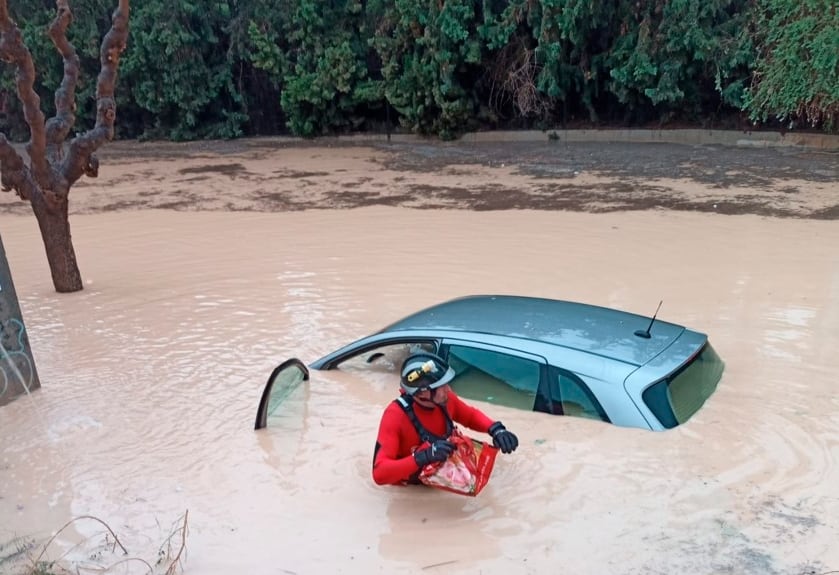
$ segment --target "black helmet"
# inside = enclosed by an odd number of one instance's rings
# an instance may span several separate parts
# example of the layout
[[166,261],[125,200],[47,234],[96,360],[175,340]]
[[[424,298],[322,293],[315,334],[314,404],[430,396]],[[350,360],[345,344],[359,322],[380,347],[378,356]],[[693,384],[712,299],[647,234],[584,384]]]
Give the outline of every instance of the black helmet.
[[400,385],[406,394],[412,395],[423,389],[435,389],[447,384],[456,376],[455,371],[442,359],[438,356],[427,352],[421,352],[409,356],[404,362],[401,369]]

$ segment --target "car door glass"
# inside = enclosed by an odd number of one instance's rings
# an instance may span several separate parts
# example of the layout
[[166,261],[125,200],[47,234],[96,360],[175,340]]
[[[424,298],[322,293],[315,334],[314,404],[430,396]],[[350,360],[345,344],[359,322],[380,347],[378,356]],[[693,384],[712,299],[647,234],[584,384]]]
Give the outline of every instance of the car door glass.
[[288,411],[289,404],[293,402],[299,394],[294,392],[301,388],[301,384],[309,379],[309,372],[305,365],[296,358],[292,358],[274,369],[267,382],[262,394],[255,421],[255,429],[261,429],[268,426],[274,420]]
[[554,412],[562,414],[605,421],[609,421],[604,411],[585,384],[577,379],[567,374],[559,372],[552,384],[551,394],[553,401],[559,403],[560,409],[555,408]]
[[448,362],[457,374],[451,384],[452,389],[461,397],[528,410],[533,409],[536,394],[539,384],[541,370],[540,364],[535,361],[490,350],[454,345],[450,345],[448,353]]

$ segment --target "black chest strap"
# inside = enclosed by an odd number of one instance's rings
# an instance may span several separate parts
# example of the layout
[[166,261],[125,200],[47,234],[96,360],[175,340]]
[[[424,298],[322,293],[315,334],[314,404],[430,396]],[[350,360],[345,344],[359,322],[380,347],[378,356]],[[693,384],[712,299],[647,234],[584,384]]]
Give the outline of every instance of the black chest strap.
[[432,443],[437,440],[447,440],[453,432],[454,426],[446,408],[438,405],[436,407],[442,411],[446,422],[446,435],[442,437],[434,434],[429,431],[421,424],[414,411],[413,406],[413,397],[399,396],[395,401],[402,409],[408,417],[418,434],[422,442]]

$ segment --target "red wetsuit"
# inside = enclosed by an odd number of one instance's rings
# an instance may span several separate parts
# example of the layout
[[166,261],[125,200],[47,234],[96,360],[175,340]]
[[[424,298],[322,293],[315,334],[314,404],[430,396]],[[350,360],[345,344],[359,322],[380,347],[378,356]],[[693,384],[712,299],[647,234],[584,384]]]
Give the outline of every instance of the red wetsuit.
[[[389,484],[404,484],[419,471],[411,450],[421,443],[420,437],[408,416],[397,402],[391,402],[384,411],[381,420],[375,449],[372,474],[375,482],[380,485]],[[489,417],[479,410],[464,403],[454,392],[449,391],[445,408],[453,421],[476,431],[486,433],[493,422]],[[424,428],[434,435],[445,436],[447,424],[445,416],[440,407],[425,408],[413,402],[412,407],[417,418]]]

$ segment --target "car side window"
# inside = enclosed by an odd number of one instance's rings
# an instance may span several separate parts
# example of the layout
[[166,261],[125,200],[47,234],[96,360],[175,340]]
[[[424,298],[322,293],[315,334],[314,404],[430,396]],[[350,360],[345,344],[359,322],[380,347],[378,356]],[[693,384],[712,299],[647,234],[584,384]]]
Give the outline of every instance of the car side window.
[[558,414],[588,418],[608,422],[610,421],[602,407],[586,385],[579,378],[568,372],[557,370],[552,374],[550,389],[551,399],[554,405],[553,412]]
[[421,341],[413,340],[381,343],[364,349],[341,360],[336,365],[342,372],[351,373],[370,384],[377,391],[393,390],[395,384],[398,380],[400,367],[406,358],[411,354],[423,351],[434,353],[437,348],[436,341]]
[[402,363],[409,355],[420,352],[436,353],[436,343],[432,341],[404,341],[395,343],[386,343],[363,351],[340,362],[340,368],[344,370],[369,370],[373,369],[397,374]]
[[457,374],[451,384],[452,388],[459,396],[532,411],[540,379],[541,365],[535,361],[495,351],[456,345],[451,345],[448,350],[448,362]]

